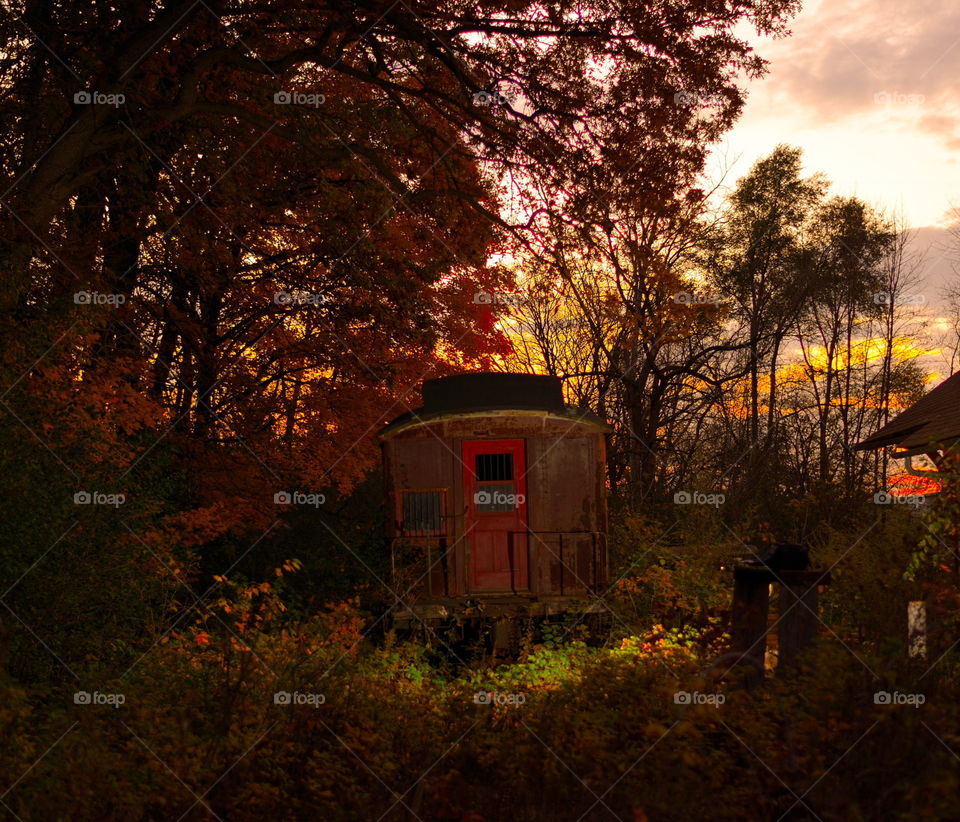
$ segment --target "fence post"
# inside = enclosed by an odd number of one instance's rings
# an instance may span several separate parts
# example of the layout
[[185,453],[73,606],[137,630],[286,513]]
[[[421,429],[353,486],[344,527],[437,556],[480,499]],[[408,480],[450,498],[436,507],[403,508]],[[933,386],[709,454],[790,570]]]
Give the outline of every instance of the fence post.
[[781,581],[779,620],[778,625],[779,655],[778,664],[790,664],[795,660],[800,651],[815,640],[818,630],[819,617],[818,610],[818,585],[828,583],[828,575],[822,572],[812,571],[784,571],[779,574]]
[[927,654],[926,629],[926,610],[924,601],[920,600],[908,602],[908,625],[909,657],[925,659]]
[[[732,648],[734,652],[757,659],[762,666],[766,651],[766,639],[769,608],[769,586],[774,578],[770,570],[759,568],[739,567],[734,569],[734,588],[731,621]],[[752,670],[745,681],[746,687],[754,687],[763,677],[762,671]]]

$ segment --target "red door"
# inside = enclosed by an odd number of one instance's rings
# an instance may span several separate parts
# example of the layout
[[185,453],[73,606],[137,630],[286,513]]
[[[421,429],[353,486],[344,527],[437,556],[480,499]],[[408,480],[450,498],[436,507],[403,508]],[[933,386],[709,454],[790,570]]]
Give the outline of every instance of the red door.
[[466,529],[470,559],[469,564],[470,588],[474,591],[509,591],[528,588],[528,566],[524,441],[519,440],[469,441],[463,443],[462,452],[464,467],[464,492],[467,504]]

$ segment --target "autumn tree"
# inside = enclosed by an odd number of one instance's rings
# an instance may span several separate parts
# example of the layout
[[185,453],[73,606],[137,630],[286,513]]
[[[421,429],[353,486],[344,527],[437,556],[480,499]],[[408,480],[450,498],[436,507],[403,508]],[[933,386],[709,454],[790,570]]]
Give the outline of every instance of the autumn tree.
[[742,343],[727,344],[721,335],[724,307],[696,276],[696,249],[704,232],[705,194],[693,188],[666,210],[608,207],[595,225],[569,225],[569,220],[541,218],[536,234],[537,250],[523,269],[524,297],[516,312],[514,363],[525,369],[545,370],[565,379],[572,397],[587,407],[597,408],[616,424],[609,463],[611,484],[636,499],[655,497],[684,478],[680,456],[695,439],[697,412],[716,400],[716,388],[734,374],[716,367],[722,353],[737,349]]
[[[800,152],[798,148],[782,145],[760,160],[739,180],[729,198],[718,231],[708,239],[706,264],[713,285],[729,300],[733,313],[743,318],[748,344],[745,354],[749,377],[747,427],[742,440],[742,448],[753,452],[748,461],[753,468],[763,463],[763,453],[776,437],[777,375],[781,349],[815,283],[804,253],[803,234],[811,213],[821,197],[826,183],[819,177],[803,178]],[[765,373],[766,391],[761,390],[761,378]]]
[[[195,492],[203,503],[267,499],[266,490],[288,482],[347,486],[375,463],[369,433],[383,415],[415,404],[410,392],[424,374],[484,363],[504,346],[486,310],[472,304],[477,287],[496,285],[499,270],[485,264],[505,231],[522,243],[536,213],[570,213],[584,226],[601,214],[596,194],[618,206],[642,197],[649,213],[669,215],[682,188],[702,166],[707,143],[730,125],[744,101],[733,74],[758,75],[764,65],[733,27],[746,20],[763,33],[781,33],[794,2],[672,3],[654,10],[643,4],[454,4],[310,5],[279,1],[265,5],[139,2],[119,7],[98,2],[82,10],[62,3],[12,5],[0,24],[5,49],[3,115],[12,126],[0,149],[6,207],[0,216],[8,336],[43,325],[50,312],[97,318],[99,334],[80,342],[85,377],[119,368],[163,410],[163,427],[194,464]],[[108,297],[117,310],[95,313],[74,304],[80,294]],[[265,525],[274,512],[267,504],[256,522]]]
[[[88,556],[117,571],[106,588],[118,597],[118,615],[79,656],[98,657],[116,623],[130,627],[114,650],[163,628],[191,598],[201,572],[208,578],[246,557],[251,574],[262,571],[255,549],[287,523],[313,541],[321,519],[287,513],[272,502],[279,489],[347,491],[377,464],[372,435],[380,421],[416,405],[415,387],[424,376],[481,367],[508,351],[493,310],[473,303],[478,289],[509,289],[509,271],[490,264],[490,254],[529,241],[536,214],[574,214],[582,226],[601,214],[592,205],[601,192],[620,205],[644,197],[652,213],[667,213],[702,164],[707,143],[732,123],[744,100],[734,77],[761,73],[764,65],[735,28],[745,22],[766,34],[782,33],[794,0],[644,3],[414,3],[304,4],[293,0],[200,4],[171,0],[76,4],[5,2],[0,19],[3,136],[0,140],[0,274],[3,284],[3,454],[11,467],[28,458],[35,469],[24,482],[44,490],[24,497],[23,528],[2,541],[2,557],[18,594],[13,606],[43,628],[75,627],[105,599],[88,594],[93,581],[55,564],[57,537],[73,558]],[[97,512],[72,531],[74,491],[126,489],[131,507]],[[78,581],[62,608],[42,609],[38,592],[72,578]],[[22,493],[15,468],[6,474],[10,494]],[[142,592],[124,581],[144,573]]]

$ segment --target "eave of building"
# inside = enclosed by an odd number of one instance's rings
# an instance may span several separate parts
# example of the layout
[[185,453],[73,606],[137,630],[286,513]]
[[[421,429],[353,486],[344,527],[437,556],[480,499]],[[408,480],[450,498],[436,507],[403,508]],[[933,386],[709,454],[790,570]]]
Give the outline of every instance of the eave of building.
[[865,450],[896,446],[902,451],[893,455],[897,457],[940,451],[954,447],[960,438],[960,371],[950,377],[908,408],[904,410],[871,436],[854,446],[854,450]]
[[930,443],[922,445],[906,446],[901,446],[901,450],[893,451],[891,455],[894,459],[902,459],[915,456],[934,454],[941,452],[945,453],[947,452],[960,451],[960,438],[951,442],[943,443]]

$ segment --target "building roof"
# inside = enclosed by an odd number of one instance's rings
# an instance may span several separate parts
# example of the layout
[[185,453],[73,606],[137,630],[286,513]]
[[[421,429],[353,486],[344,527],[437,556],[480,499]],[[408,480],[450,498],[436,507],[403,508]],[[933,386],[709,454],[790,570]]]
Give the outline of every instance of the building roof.
[[949,448],[960,442],[960,371],[939,385],[914,404],[903,411],[874,434],[855,446],[857,450],[875,449],[894,444],[906,452],[917,454]]
[[423,385],[423,406],[397,417],[378,433],[382,436],[408,425],[456,415],[511,411],[526,412],[543,412],[611,429],[591,411],[564,403],[561,378],[545,375],[478,372],[426,380]]

